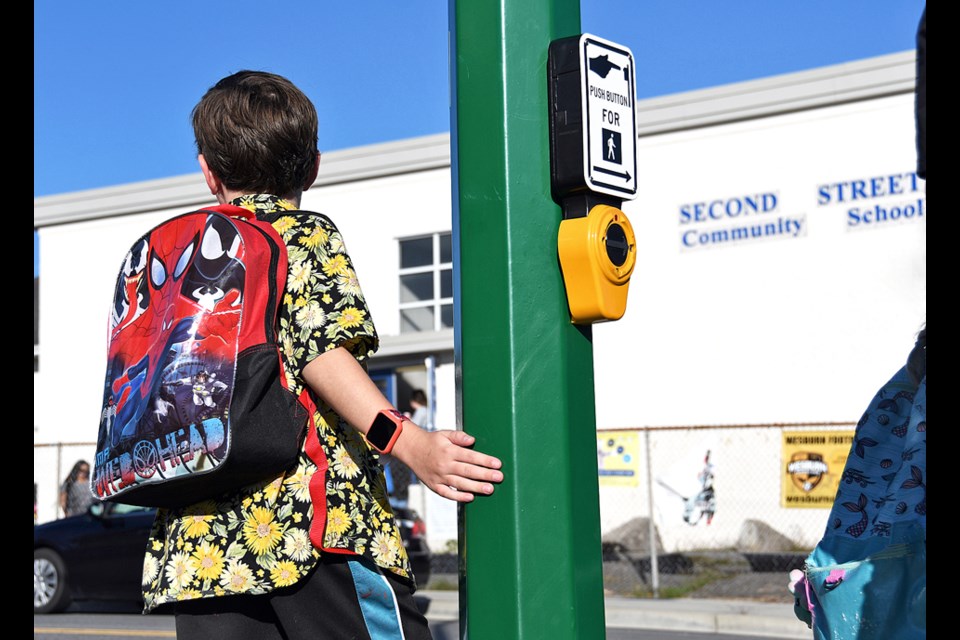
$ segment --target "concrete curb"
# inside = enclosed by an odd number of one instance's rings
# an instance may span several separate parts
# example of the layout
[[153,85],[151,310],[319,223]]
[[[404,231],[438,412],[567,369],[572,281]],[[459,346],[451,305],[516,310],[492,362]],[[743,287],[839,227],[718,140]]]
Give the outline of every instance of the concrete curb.
[[[750,601],[683,598],[675,599],[638,599],[607,596],[605,600],[605,623],[608,628],[654,629],[676,631],[744,635],[751,635],[809,640],[812,632],[796,618],[791,605]],[[430,622],[444,622],[459,619],[458,591],[433,591],[421,590],[416,593],[430,601],[427,617]]]

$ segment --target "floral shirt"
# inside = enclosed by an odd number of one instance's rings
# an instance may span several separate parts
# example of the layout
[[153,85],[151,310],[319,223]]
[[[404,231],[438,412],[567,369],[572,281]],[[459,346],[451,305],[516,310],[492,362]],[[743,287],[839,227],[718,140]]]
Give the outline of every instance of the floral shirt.
[[[385,481],[377,456],[362,437],[308,388],[315,410],[312,416],[322,453],[309,455],[306,442],[297,467],[281,476],[211,500],[180,509],[159,509],[148,542],[142,577],[145,612],[168,602],[241,593],[260,594],[295,583],[309,572],[324,551],[364,555],[383,568],[413,581],[413,576],[397,524],[389,506]],[[270,195],[252,195],[239,198],[230,203],[256,212],[260,219],[269,221],[284,239],[288,253],[287,287],[280,307],[278,336],[289,388],[299,397],[306,387],[301,371],[314,357],[341,345],[362,362],[376,350],[379,341],[350,260],[337,227],[322,214],[298,211],[292,203]],[[322,531],[322,545],[310,541],[311,522]],[[324,482],[316,482],[315,474],[325,473]]]

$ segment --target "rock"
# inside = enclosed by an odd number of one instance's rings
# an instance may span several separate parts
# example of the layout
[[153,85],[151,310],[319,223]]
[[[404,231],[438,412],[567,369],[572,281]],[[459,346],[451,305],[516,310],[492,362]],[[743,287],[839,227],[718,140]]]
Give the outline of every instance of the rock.
[[[627,552],[645,555],[649,555],[650,551],[649,532],[649,518],[643,517],[637,517],[602,535],[602,544],[605,554],[612,552]],[[655,529],[656,543],[657,554],[662,554],[664,550],[659,534]]]
[[796,543],[762,521],[756,520],[747,520],[742,524],[736,548],[742,552],[769,553],[779,553],[793,551],[797,549]]

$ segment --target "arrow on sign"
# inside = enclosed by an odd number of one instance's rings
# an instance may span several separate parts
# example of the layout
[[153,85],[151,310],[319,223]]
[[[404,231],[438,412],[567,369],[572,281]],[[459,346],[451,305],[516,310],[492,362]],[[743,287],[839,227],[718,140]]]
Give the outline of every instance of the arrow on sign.
[[623,173],[610,170],[600,167],[594,166],[593,169],[595,171],[600,172],[622,178],[628,182],[631,178],[630,174],[627,172],[623,172]]
[[609,61],[609,56],[606,54],[602,55],[599,55],[589,60],[589,66],[590,70],[598,74],[602,78],[606,78],[609,73],[612,69],[621,69],[621,67]]

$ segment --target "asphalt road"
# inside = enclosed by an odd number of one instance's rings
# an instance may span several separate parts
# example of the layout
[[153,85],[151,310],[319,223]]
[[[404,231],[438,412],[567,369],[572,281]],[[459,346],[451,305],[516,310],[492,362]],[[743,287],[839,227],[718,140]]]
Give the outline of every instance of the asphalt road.
[[[135,613],[68,613],[34,616],[34,640],[89,640],[94,637],[112,640],[134,640],[176,638],[173,615],[152,615],[146,616]],[[682,632],[662,630],[607,628],[606,640],[781,640],[777,638],[750,635],[742,636],[727,634]],[[430,626],[435,640],[457,640],[459,635],[459,623],[455,620],[432,621]]]
[[[793,617],[792,610],[777,604],[753,604],[689,599],[666,601],[608,598],[606,602],[606,640],[782,640],[792,638],[807,638],[810,632]],[[176,637],[174,615],[161,613],[142,615],[138,604],[106,603],[74,603],[66,613],[34,616],[34,640],[87,640],[101,638],[113,640]],[[416,595],[426,613],[435,640],[459,640],[459,623],[456,591],[427,591]],[[582,640],[578,638],[554,638],[549,640]]]

